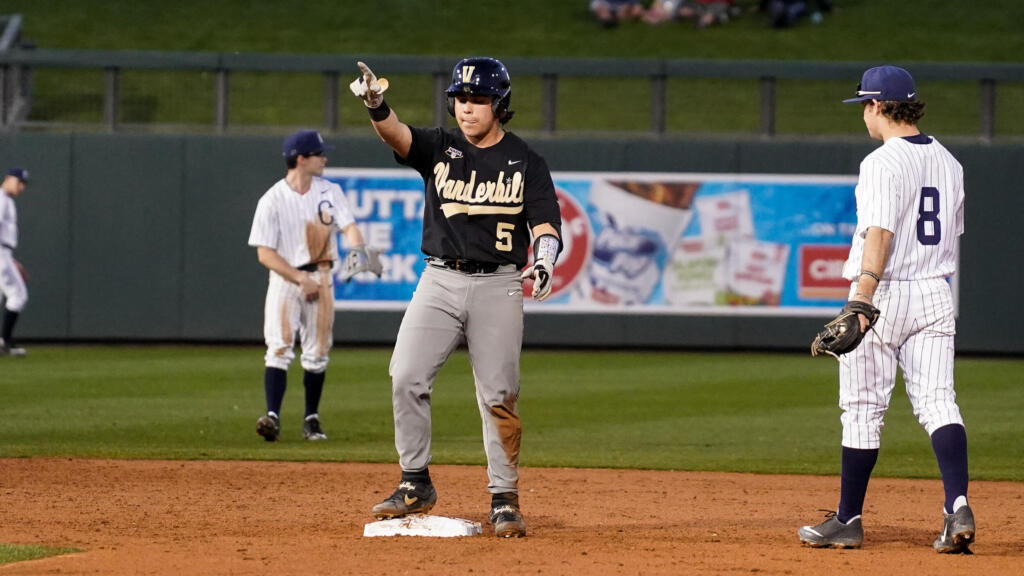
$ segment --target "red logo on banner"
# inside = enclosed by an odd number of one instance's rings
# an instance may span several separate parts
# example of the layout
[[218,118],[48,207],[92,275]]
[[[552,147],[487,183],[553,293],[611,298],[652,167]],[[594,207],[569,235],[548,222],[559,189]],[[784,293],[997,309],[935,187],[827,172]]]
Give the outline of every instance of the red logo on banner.
[[801,299],[818,300],[847,300],[851,282],[842,277],[843,266],[849,255],[850,246],[840,245],[800,245],[799,250],[799,294]]
[[[583,208],[572,195],[556,186],[556,195],[559,203],[562,221],[561,234],[562,249],[554,269],[552,291],[549,298],[554,298],[569,289],[583,271],[587,264],[592,251],[593,233],[587,214]],[[527,278],[524,282],[524,296],[532,293],[533,280]],[[528,265],[532,264],[533,256],[531,248]]]

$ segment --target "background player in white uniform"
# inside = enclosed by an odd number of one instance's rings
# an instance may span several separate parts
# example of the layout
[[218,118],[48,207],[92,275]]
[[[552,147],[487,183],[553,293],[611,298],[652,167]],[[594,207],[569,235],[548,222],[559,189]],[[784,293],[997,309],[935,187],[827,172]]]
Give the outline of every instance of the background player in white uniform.
[[317,414],[331,347],[334,315],[332,269],[338,250],[336,235],[339,230],[344,233],[347,245],[354,251],[365,251],[363,238],[356,225],[347,199],[339,186],[321,177],[327,160],[324,151],[331,149],[317,132],[306,130],[290,135],[282,144],[288,173],[259,199],[248,244],[256,247],[259,261],[269,269],[269,282],[265,306],[264,334],[267,346],[265,358],[265,388],[267,412],[257,420],[257,432],[268,441],[276,440],[280,431],[280,411],[287,383],[287,369],[294,357],[294,336],[298,332],[302,349],[301,364],[304,370],[305,406],[304,437],[310,441],[326,440]]
[[[430,511],[438,498],[429,474],[431,430],[430,399],[435,375],[464,337],[472,363],[479,410],[481,415],[491,497],[490,520],[498,537],[522,537],[527,533],[518,500],[518,472],[521,425],[517,407],[520,386],[519,367],[523,329],[522,278],[534,277],[533,298],[543,300],[551,291],[551,274],[559,249],[560,213],[551,176],[544,160],[515,135],[502,129],[510,117],[511,82],[505,66],[494,58],[467,58],[456,64],[447,91],[449,110],[460,128],[413,129],[402,123],[383,100],[386,79],[378,80],[366,65],[358,63],[363,75],[349,87],[366,102],[376,132],[394,151],[397,162],[414,168],[423,176],[426,189],[422,246],[429,261],[403,318],[391,363],[395,440],[402,472],[399,488],[371,511],[380,519]],[[532,233],[535,263],[520,274],[527,261]]]
[[4,178],[0,195],[0,293],[4,298],[4,307],[2,321],[0,325],[0,357],[5,356],[21,357],[26,355],[25,349],[15,345],[13,339],[13,331],[17,321],[28,300],[24,269],[18,261],[14,259],[13,253],[18,243],[17,213],[14,199],[24,191],[29,178],[29,171],[19,168],[11,168]]
[[[921,133],[916,126],[924,111],[911,75],[900,67],[882,66],[865,71],[856,96],[843,102],[861,102],[868,135],[885,143],[862,160],[856,193],[858,225],[843,276],[853,282],[849,298],[872,304],[882,311],[878,322],[856,349],[840,358],[840,406],[843,410],[841,493],[837,514],[819,525],[800,528],[799,537],[805,544],[816,547],[858,547],[864,537],[860,518],[869,478],[877,458],[883,421],[895,385],[897,365],[901,367],[914,414],[930,436],[945,489],[944,528],[933,547],[939,552],[965,552],[974,538],[974,517],[967,503],[968,476],[966,434],[955,396],[953,377],[955,320],[949,278],[956,271],[958,237],[964,232],[964,191],[962,166],[935,138]],[[868,320],[861,316],[862,329]]]

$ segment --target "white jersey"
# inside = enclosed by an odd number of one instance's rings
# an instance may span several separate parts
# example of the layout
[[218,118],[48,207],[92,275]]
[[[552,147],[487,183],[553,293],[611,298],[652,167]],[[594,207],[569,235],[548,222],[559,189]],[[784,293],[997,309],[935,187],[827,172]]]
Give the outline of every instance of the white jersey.
[[272,186],[259,200],[248,243],[252,246],[263,246],[273,249],[293,267],[298,267],[313,263],[337,260],[337,232],[354,223],[354,217],[347,199],[339,185],[319,177],[313,177],[309,191],[302,195],[293,190],[283,178]]
[[849,257],[843,269],[843,277],[854,282],[860,273],[866,232],[871,227],[880,227],[893,233],[891,252],[882,278],[886,280],[918,280],[947,277],[955,272],[957,242],[964,229],[963,213],[964,207],[963,169],[959,162],[934,138],[922,134],[911,138],[890,138],[862,161],[856,190],[857,226]]
[[28,298],[27,288],[23,277],[15,264],[13,251],[17,246],[18,240],[17,217],[14,199],[4,191],[0,189],[0,296],[5,308],[13,312],[21,312],[25,306]]
[[8,195],[5,191],[0,191],[0,249],[14,250],[17,246],[18,240],[17,214],[14,199]]

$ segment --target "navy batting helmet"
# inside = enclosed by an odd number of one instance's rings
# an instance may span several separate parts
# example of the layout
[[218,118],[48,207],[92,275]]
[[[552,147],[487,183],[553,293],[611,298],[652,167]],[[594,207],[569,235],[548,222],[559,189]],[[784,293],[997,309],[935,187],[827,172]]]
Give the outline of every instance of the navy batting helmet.
[[455,97],[460,94],[493,96],[492,110],[496,118],[502,123],[508,122],[515,113],[509,109],[511,98],[511,86],[510,77],[504,64],[495,58],[485,57],[470,57],[459,61],[452,70],[452,82],[445,92],[448,98],[448,110],[451,115],[455,116],[454,105]]

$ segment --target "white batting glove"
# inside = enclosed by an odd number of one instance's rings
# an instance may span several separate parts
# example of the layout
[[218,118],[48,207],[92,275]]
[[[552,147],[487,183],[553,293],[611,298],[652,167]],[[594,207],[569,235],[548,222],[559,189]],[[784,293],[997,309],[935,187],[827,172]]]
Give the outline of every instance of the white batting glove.
[[538,301],[542,301],[550,295],[552,288],[552,272],[553,266],[545,259],[540,259],[524,270],[521,276],[522,279],[532,278],[534,281],[532,293],[532,297]]
[[376,108],[380,106],[383,101],[383,93],[387,90],[389,83],[386,78],[377,78],[370,68],[364,62],[356,62],[362,73],[363,74],[348,86],[354,95],[364,100],[364,104],[369,108]]

